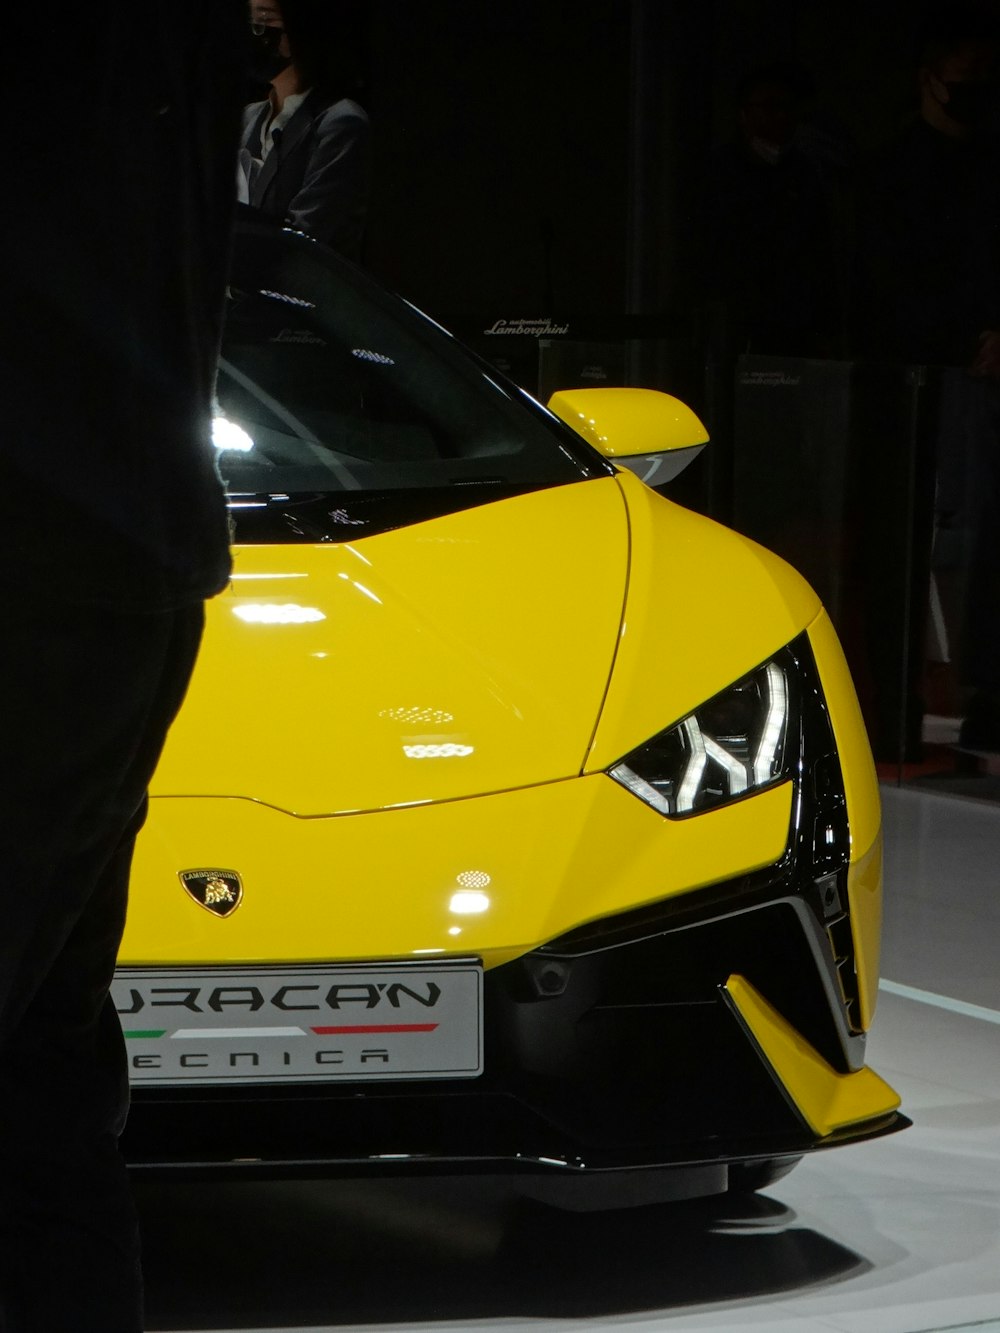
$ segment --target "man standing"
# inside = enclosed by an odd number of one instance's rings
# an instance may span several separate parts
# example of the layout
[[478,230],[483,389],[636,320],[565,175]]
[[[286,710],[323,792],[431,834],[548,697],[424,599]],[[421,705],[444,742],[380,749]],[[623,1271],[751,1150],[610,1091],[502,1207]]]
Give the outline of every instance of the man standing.
[[1000,145],[996,136],[998,33],[977,5],[946,4],[923,34],[918,74],[919,113],[903,134],[874,159],[859,211],[859,243],[862,272],[858,288],[857,341],[865,354],[966,369],[994,377],[1000,369],[1000,235],[998,231]]
[[[856,309],[856,347],[865,356],[935,367],[931,380],[938,400],[934,475],[920,479],[934,494],[933,570],[939,587],[951,591],[954,648],[963,715],[960,746],[974,752],[1000,753],[1000,551],[995,536],[1000,507],[1000,139],[998,135],[1000,39],[997,23],[980,5],[951,3],[943,5],[924,31],[918,73],[919,115],[905,133],[876,160],[859,212],[859,276]],[[911,671],[919,674],[923,649],[921,616],[912,615]]]
[[322,0],[250,0],[254,75],[269,86],[266,100],[250,104],[245,110],[239,158],[238,188],[241,201],[312,236],[356,261],[360,258],[368,203],[370,164],[369,117],[353,96],[359,83],[361,11],[356,5]]
[[210,415],[230,228],[246,12],[243,0],[214,0],[178,15],[160,6],[113,0],[86,14],[42,2],[12,15],[7,35],[19,57],[9,63],[7,95],[22,111],[6,152],[8,191],[0,230],[0,580],[0,1089],[0,1323],[8,1333],[135,1333],[143,1327],[137,1227],[116,1143],[128,1108],[123,1041],[108,991],[123,924],[132,845],[145,813],[145,792],[169,725],[182,699],[200,638],[203,599],[221,590],[228,578],[227,523],[210,440]]
[[739,91],[738,136],[715,151],[709,165],[704,220],[704,280],[712,344],[717,352],[809,357],[832,356],[836,350],[842,322],[836,275],[839,249],[835,243],[831,201],[816,163],[801,149],[799,133],[810,90],[807,76],[795,66],[778,63],[754,69],[743,81]]

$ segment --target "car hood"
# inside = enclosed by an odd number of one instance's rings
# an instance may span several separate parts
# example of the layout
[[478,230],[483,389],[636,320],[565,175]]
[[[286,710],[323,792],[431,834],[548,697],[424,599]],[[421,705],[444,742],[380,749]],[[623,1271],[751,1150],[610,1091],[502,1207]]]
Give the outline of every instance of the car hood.
[[616,478],[607,477],[505,499],[346,544],[247,546],[235,550],[233,579],[225,592],[208,605],[204,643],[187,698],[168,740],[152,789],[155,796],[225,796],[249,798],[306,817],[452,800],[558,780],[580,773],[594,737],[621,629],[629,562],[629,531],[625,504]]

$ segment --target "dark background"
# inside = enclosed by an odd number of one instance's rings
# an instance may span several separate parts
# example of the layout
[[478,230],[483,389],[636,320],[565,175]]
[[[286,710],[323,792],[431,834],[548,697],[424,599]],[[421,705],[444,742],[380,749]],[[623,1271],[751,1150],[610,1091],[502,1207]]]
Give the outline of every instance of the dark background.
[[613,318],[627,312],[651,312],[684,321],[697,197],[708,152],[733,132],[736,82],[753,65],[794,57],[817,82],[816,115],[840,123],[862,150],[892,137],[914,108],[913,43],[921,7],[901,0],[619,0],[601,4],[554,0],[507,0],[502,6],[470,5],[459,0],[373,0],[369,7],[368,107],[373,119],[377,157],[367,262],[387,283],[437,316],[460,318],[498,312],[508,317],[571,314]]
[[[816,585],[843,639],[884,777],[927,776],[925,714],[961,715],[960,689],[952,665],[926,663],[935,384],[933,373],[851,362],[849,341],[828,361],[714,358],[705,337],[704,271],[699,267],[705,184],[714,151],[737,134],[738,83],[751,69],[779,60],[794,60],[814,82],[807,123],[843,167],[843,215],[835,218],[847,281],[855,221],[852,188],[870,154],[896,137],[917,112],[916,42],[930,5],[908,0],[507,0],[501,5],[469,5],[466,0],[366,0],[367,84],[363,98],[372,119],[375,167],[364,262],[381,280],[435,317],[543,401],[557,386],[633,384],[675,392],[704,417],[713,444],[670,488],[671,497],[731,524],[786,556]],[[547,321],[543,337],[490,334],[497,322]],[[1000,795],[1000,778],[988,793],[977,770],[972,794]],[[949,782],[964,775],[947,761]]]

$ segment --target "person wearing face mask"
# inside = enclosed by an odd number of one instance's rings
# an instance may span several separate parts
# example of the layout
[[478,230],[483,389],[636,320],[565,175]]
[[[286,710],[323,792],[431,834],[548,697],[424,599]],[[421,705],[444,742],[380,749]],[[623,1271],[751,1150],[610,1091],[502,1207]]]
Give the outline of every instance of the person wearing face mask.
[[360,13],[345,0],[250,0],[250,71],[253,78],[269,85],[267,98],[245,107],[236,184],[240,201],[303,231],[354,260],[360,260],[369,191],[369,119],[361,106],[350,94],[356,90]]
[[[1000,547],[995,538],[1000,512],[1000,135],[1000,102],[997,95],[1000,31],[983,6],[945,4],[922,32],[917,67],[918,115],[899,138],[874,159],[858,208],[858,271],[854,346],[863,357],[933,367],[925,379],[937,405],[933,464],[919,480],[934,511],[933,529],[914,539],[923,546],[913,561],[934,575],[933,592],[945,607],[946,636],[935,646],[948,668],[963,717],[960,747],[973,752],[1000,753]],[[922,667],[921,616],[914,615],[911,690]]]
[[840,328],[831,211],[819,170],[798,144],[798,133],[811,90],[805,73],[786,63],[755,68],[744,80],[738,95],[738,136],[715,152],[709,165],[704,216],[704,270],[710,341],[717,356],[750,353],[804,356],[832,355]]
[[980,7],[948,5],[923,34],[918,68],[919,114],[899,139],[875,158],[859,212],[859,246],[862,269],[857,343],[863,352],[927,364],[968,367],[978,374],[1000,377],[1000,191],[996,77],[1000,42],[994,26],[983,18]]

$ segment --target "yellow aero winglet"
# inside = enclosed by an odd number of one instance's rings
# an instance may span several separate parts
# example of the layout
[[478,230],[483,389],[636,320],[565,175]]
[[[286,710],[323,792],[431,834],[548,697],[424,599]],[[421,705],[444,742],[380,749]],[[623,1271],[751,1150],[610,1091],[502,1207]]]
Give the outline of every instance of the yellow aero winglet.
[[733,974],[725,984],[724,990],[782,1085],[806,1122],[817,1135],[824,1137],[844,1127],[891,1113],[900,1106],[900,1098],[890,1086],[870,1069],[864,1069],[848,1074],[838,1074],[764,998],[744,977]]

